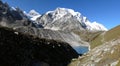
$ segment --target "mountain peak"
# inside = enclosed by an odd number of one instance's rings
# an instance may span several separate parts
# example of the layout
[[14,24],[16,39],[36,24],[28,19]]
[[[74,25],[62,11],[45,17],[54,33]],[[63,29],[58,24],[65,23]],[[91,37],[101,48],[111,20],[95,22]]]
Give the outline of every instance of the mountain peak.
[[28,14],[31,16],[31,17],[40,15],[38,12],[32,9],[33,10],[30,10]]
[[60,13],[64,13],[68,14],[68,13],[74,16],[75,15],[79,15],[77,14],[82,15],[78,12],[76,12],[72,9],[64,8],[59,8],[61,7],[58,8],[54,11],[58,11]]
[[41,16],[38,12],[32,9],[33,10],[30,10],[28,14],[27,13],[28,17],[30,17],[30,19],[34,21],[39,17]]
[[75,30],[73,29],[77,30],[75,29],[79,30],[83,30],[86,29],[90,31],[106,31],[107,30],[103,25],[96,22],[91,22],[86,18],[88,17],[82,16],[80,12],[76,12],[72,9],[64,8],[57,7],[59,8],[56,8],[56,9],[52,11],[48,11],[45,15],[40,18],[39,23],[43,24],[43,25],[46,29],[50,29],[54,30],[51,28],[56,28],[55,31],[58,27],[58,30]]
[[57,15],[61,15],[62,18],[63,16],[69,14],[73,16],[78,16],[82,15],[78,12],[76,12],[72,9],[64,8],[57,7],[59,8],[57,8],[53,11],[49,11],[45,14],[53,13],[51,14]]

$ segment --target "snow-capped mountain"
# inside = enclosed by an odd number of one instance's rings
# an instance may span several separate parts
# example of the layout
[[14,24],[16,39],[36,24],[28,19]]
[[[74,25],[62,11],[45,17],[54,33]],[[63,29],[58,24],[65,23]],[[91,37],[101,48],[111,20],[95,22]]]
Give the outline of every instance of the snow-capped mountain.
[[[2,3],[0,0],[0,10],[1,8],[0,14],[1,18],[0,16],[0,26],[4,26],[5,27],[11,28],[17,31],[17,33],[15,32],[17,35],[18,33],[19,32],[26,33],[26,35],[28,34],[37,36],[37,37],[46,39],[57,40],[64,42],[66,42],[77,51],[79,49],[80,49],[82,48],[78,46],[81,46],[86,49],[88,49],[89,45],[88,43],[81,40],[79,36],[74,34],[73,32],[57,31],[55,31],[41,28],[44,26],[39,25],[42,23],[35,23],[35,21],[34,20],[30,20],[33,16],[34,19],[34,17],[39,15],[39,13],[35,12],[35,10],[30,11],[29,15],[20,9],[18,8],[11,7],[6,3]],[[29,18],[30,16],[31,18]],[[79,53],[81,53],[80,51]]]
[[45,14],[40,17],[39,16],[36,20],[36,22],[42,24],[43,25],[45,29],[60,30],[83,30],[98,31],[106,31],[107,30],[103,25],[96,22],[91,22],[85,17],[80,14],[82,13],[76,12],[74,10],[66,8],[58,8],[53,11],[49,11],[45,13]]
[[39,18],[41,15],[37,12],[34,10],[30,10],[29,13],[26,13],[25,11],[25,13],[27,16],[32,22],[35,26],[35,27],[39,28],[43,28],[43,26],[37,22],[35,22],[37,18]]
[[41,16],[39,13],[34,10],[30,10],[30,12],[26,15],[33,21],[34,21],[39,17]]
[[57,9],[53,11],[49,11],[45,14],[52,14],[53,16],[51,17],[55,20],[54,21],[59,19],[63,17],[68,14],[69,14],[76,17],[80,17],[82,15],[78,12],[73,11],[75,10],[64,8],[57,8]]
[[83,17],[83,21],[86,25],[88,30],[92,31],[97,30],[107,31],[107,28],[106,28],[101,24],[95,21],[94,22],[90,22],[86,17]]

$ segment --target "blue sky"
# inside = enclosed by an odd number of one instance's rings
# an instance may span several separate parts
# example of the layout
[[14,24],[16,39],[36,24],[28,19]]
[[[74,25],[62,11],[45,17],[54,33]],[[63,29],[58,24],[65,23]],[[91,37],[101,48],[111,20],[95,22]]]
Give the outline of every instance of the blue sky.
[[9,5],[14,7],[18,7],[27,12],[28,12],[32,9],[36,10],[37,11],[41,14],[42,14],[50,10],[54,10],[58,7],[69,8],[79,12],[84,16],[85,16],[91,21],[96,21],[102,24],[109,29],[110,29],[120,24],[120,0],[3,0],[1,1],[8,2]]

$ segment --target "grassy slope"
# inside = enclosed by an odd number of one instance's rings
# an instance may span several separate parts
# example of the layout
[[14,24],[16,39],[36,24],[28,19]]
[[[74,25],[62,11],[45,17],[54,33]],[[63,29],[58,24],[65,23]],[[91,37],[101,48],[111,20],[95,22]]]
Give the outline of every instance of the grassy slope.
[[119,57],[119,61],[116,66],[120,66],[120,59]]
[[[90,63],[94,62],[95,59],[93,60],[90,59],[94,57],[93,55],[95,54],[93,53],[98,54],[100,53],[94,53],[98,50],[100,49],[97,49],[94,51],[93,52],[93,48],[94,50],[96,46],[96,49],[98,45],[99,48],[99,46],[103,46],[104,48],[104,45],[102,45],[103,43],[111,41],[116,41],[114,40],[120,39],[120,25],[116,27],[106,32],[99,35],[92,40],[94,41],[91,41],[91,48],[92,50],[90,51],[91,52],[86,55],[85,54],[85,58],[83,55],[83,58],[77,59],[71,62],[72,63],[68,65],[71,66],[83,66],[80,64],[86,64],[84,63],[90,62]],[[116,45],[110,48],[112,49],[108,51],[110,52],[105,52],[105,54],[102,50],[101,53],[102,55],[103,53],[103,57],[100,56],[100,58],[102,58],[97,64],[96,62],[97,66],[103,66],[103,64],[107,64],[110,65],[112,61],[112,64],[114,60],[114,62],[118,61],[117,66],[120,66],[120,44],[119,44],[117,45]],[[111,55],[111,53],[114,49],[114,51]],[[98,56],[95,56],[99,58],[99,54]],[[109,42],[108,45],[110,44]],[[105,48],[102,49],[104,50]]]
[[81,37],[81,39],[87,42],[90,42],[101,33],[103,32],[95,32],[83,31],[73,31],[73,32]]
[[104,43],[105,42],[106,42],[116,39],[120,37],[120,25],[108,31],[103,35],[102,34],[100,35],[91,42],[91,49],[95,48],[95,47],[100,45]]

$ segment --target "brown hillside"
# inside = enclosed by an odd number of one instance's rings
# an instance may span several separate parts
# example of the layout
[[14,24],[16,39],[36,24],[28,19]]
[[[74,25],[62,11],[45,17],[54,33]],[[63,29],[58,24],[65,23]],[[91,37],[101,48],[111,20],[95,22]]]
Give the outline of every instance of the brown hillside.
[[120,25],[108,31],[101,34],[97,37],[91,42],[91,49],[95,48],[95,47],[100,45],[104,43],[109,41],[114,40],[120,37]]

